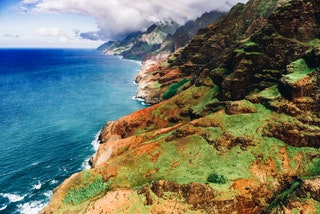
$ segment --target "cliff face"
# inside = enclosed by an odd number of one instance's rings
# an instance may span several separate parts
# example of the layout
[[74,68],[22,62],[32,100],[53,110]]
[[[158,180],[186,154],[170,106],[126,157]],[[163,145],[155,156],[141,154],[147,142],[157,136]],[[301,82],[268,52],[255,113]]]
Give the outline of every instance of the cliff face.
[[41,213],[186,213],[320,213],[320,207],[320,71],[320,2],[314,0],[267,1],[250,0],[246,5],[237,4],[224,19],[204,29],[184,48],[176,52],[165,61],[148,68],[150,84],[149,89],[159,103],[124,117],[117,121],[107,123],[100,134],[101,144],[97,152],[91,159],[92,169],[75,174],[56,189],[49,204]]

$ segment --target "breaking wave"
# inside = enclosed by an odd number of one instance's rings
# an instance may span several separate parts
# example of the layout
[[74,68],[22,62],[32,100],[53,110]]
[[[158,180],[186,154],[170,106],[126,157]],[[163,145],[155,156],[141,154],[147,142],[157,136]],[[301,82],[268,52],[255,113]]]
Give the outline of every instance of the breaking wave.
[[4,198],[6,198],[12,203],[20,201],[24,199],[25,198],[25,194],[24,196],[17,195],[19,194],[5,193],[0,193],[0,196]]

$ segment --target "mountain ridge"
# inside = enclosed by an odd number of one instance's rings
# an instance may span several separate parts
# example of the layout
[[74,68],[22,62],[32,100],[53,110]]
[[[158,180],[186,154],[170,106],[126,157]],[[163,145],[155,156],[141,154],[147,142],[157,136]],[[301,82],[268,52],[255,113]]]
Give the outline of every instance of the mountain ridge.
[[[153,25],[149,26],[147,30],[143,32],[135,32],[130,34],[122,40],[118,41],[109,41],[101,45],[97,49],[107,54],[114,54],[123,56],[125,58],[144,61],[155,55],[160,52],[167,52],[171,53],[178,48],[186,45],[197,32],[201,28],[206,27],[210,23],[220,16],[224,15],[226,13],[215,11],[210,11],[212,12],[202,14],[201,16],[194,20],[190,20],[183,25],[180,26],[179,24],[173,21],[167,21],[155,23]],[[142,47],[150,45],[153,47]]]

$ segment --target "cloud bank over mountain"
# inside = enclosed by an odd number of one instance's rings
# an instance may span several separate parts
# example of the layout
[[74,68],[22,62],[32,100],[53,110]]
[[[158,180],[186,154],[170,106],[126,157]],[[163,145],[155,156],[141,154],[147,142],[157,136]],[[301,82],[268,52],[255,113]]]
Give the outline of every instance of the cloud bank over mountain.
[[132,32],[142,30],[155,22],[172,19],[178,22],[183,23],[188,20],[193,19],[199,16],[204,12],[208,12],[212,10],[227,11],[235,4],[239,2],[245,3],[248,0],[230,0],[218,1],[196,0],[178,0],[174,1],[170,0],[139,0],[135,1],[129,0],[110,0],[106,1],[102,0],[41,0],[24,0],[22,3],[27,7],[29,12],[38,13],[52,13],[59,14],[72,13],[81,14],[93,17],[96,21],[99,30],[95,32],[82,32],[79,36],[92,40],[102,39],[100,40],[118,39]]

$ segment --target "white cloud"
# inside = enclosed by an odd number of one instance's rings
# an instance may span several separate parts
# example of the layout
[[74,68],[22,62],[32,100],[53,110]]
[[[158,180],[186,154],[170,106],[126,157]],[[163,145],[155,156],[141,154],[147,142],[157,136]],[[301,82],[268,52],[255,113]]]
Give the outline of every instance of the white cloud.
[[38,35],[42,37],[66,37],[66,34],[59,28],[43,27],[38,30]]
[[[79,35],[81,34],[79,30],[75,29],[76,30],[73,30],[71,34],[69,34],[65,32],[61,29],[56,27],[41,27],[37,32],[37,36],[39,39],[41,43],[54,44],[64,44],[68,43],[71,44],[82,43],[83,41],[82,37]],[[90,39],[93,40],[99,40],[97,39]]]
[[59,28],[49,27],[41,27],[37,32],[38,36],[40,36],[40,40],[43,40],[40,42],[52,43],[61,44],[66,43],[69,41],[71,41],[75,39],[71,37],[70,37]]
[[32,11],[39,13],[53,13],[57,14],[70,13],[74,13],[88,15],[94,18],[98,26],[98,32],[87,32],[98,38],[106,40],[121,37],[131,32],[141,30],[147,27],[152,23],[163,20],[172,19],[182,23],[189,19],[193,19],[199,16],[203,13],[213,10],[227,11],[235,4],[238,2],[247,2],[247,0],[231,0],[227,1],[190,0],[138,0],[134,1],[130,0],[67,0],[44,0],[37,2],[37,0],[24,0],[24,2],[31,2],[36,3]]

